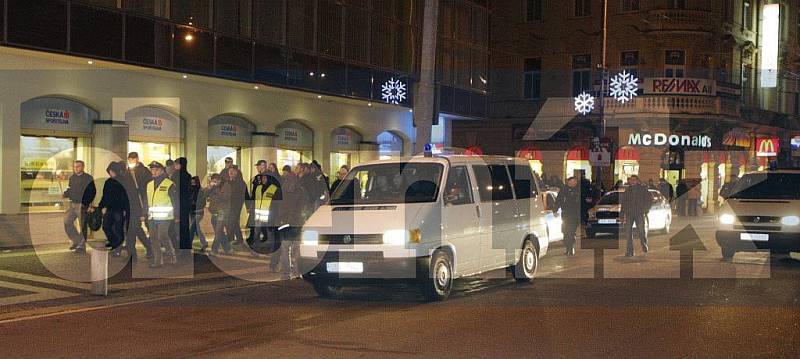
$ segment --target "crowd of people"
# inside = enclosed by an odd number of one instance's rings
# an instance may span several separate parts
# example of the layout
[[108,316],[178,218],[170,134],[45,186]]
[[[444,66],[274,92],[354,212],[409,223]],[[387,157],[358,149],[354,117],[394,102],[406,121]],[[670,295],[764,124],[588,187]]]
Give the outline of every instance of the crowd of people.
[[[298,276],[295,256],[302,226],[314,211],[328,200],[332,189],[318,162],[301,163],[293,167],[287,165],[279,170],[277,164],[259,160],[255,165],[257,173],[248,184],[232,158],[226,158],[224,169],[207,177],[207,185],[203,186],[200,177],[189,175],[186,157],[161,163],[154,160],[146,166],[140,162],[138,153],[132,151],[125,162],[111,162],[107,168],[108,177],[104,183],[100,200],[95,207],[96,189],[93,176],[85,172],[83,161],[75,161],[73,174],[64,195],[70,202],[64,218],[64,229],[73,244],[69,248],[77,253],[85,253],[90,216],[102,216],[102,229],[107,239],[106,244],[112,256],[121,256],[124,250],[135,261],[137,260],[136,241],[143,244],[151,269],[192,260],[193,243],[196,237],[200,243],[199,252],[214,256],[232,253],[238,245],[255,257],[261,254],[271,255],[270,268],[286,277]],[[209,241],[200,225],[208,212],[214,237],[209,249]],[[350,170],[344,165],[339,171],[333,189]],[[242,231],[242,221],[245,217],[248,236]]]

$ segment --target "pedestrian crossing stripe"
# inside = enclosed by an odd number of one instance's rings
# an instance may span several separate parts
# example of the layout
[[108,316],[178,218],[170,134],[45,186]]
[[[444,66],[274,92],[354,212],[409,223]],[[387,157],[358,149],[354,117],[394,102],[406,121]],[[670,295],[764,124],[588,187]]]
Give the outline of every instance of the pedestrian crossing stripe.
[[10,282],[0,281],[0,288],[3,288],[30,293],[16,296],[6,297],[0,298],[0,307],[35,302],[59,299],[78,296],[80,294],[52,289],[51,289]]

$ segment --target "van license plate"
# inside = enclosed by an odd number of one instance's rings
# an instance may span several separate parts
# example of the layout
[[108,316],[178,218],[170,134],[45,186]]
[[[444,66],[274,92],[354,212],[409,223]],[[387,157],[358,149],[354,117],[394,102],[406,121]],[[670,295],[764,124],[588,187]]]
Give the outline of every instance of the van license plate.
[[617,219],[599,219],[598,222],[600,224],[617,224]]
[[746,233],[742,233],[740,234],[740,238],[741,240],[752,241],[768,241],[769,239],[769,235],[767,234],[760,234]]
[[328,273],[363,273],[363,263],[359,262],[331,262],[326,265]]

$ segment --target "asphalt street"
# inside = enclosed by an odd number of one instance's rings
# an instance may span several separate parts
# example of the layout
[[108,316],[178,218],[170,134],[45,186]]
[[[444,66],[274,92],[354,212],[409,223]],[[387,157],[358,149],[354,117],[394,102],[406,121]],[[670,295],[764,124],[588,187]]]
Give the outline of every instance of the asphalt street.
[[[454,295],[446,302],[428,304],[411,285],[352,288],[341,299],[322,299],[302,280],[281,281],[266,270],[260,259],[244,255],[212,261],[197,255],[193,278],[169,279],[138,278],[128,266],[111,280],[111,294],[104,299],[87,294],[87,286],[67,286],[69,282],[46,275],[48,266],[34,256],[15,252],[0,254],[0,350],[9,358],[66,357],[150,358],[155,357],[404,357],[408,356],[461,357],[795,357],[800,340],[800,261],[795,257],[771,257],[766,253],[737,254],[733,262],[721,262],[719,249],[713,242],[713,224],[709,219],[692,223],[699,242],[677,240],[692,236],[679,230],[687,224],[678,222],[672,235],[653,235],[651,253],[631,260],[623,258],[624,248],[603,250],[581,249],[575,258],[566,258],[557,245],[541,263],[538,280],[522,286],[500,271],[458,281]],[[596,241],[582,240],[582,247],[620,247],[616,240],[603,239]],[[234,279],[216,269],[221,265],[240,277]],[[51,262],[67,254],[53,250]]]

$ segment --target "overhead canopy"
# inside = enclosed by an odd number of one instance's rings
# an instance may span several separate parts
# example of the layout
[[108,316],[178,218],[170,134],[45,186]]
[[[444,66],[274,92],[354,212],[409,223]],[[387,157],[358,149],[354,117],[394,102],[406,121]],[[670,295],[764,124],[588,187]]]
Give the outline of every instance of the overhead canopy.
[[182,141],[182,129],[180,117],[173,113],[165,109],[158,107],[145,106],[132,109],[125,113],[125,120],[129,127],[129,136],[132,141],[147,141],[165,143],[173,143]]
[[278,136],[277,141],[277,146],[281,148],[295,150],[313,150],[314,135],[312,130],[306,126],[296,121],[290,120],[279,124],[276,128],[276,132]]
[[233,115],[220,115],[209,120],[209,144],[216,145],[229,145],[246,147],[252,145],[252,134],[256,128],[251,122],[241,117]]
[[590,157],[589,151],[586,147],[580,146],[576,146],[578,147],[574,147],[568,151],[566,161],[588,161]]
[[517,152],[517,157],[525,159],[532,161],[542,161],[542,154],[539,150],[532,146],[530,146],[522,149]]
[[634,148],[630,146],[625,146],[617,149],[616,160],[619,161],[640,161],[640,155],[639,151]]
[[331,134],[331,147],[333,151],[357,151],[359,148],[359,144],[362,142],[363,138],[358,132],[346,127],[341,127],[333,130]]
[[98,112],[79,102],[64,98],[54,97],[44,97],[34,99],[24,102],[21,106],[21,130],[25,130],[55,134],[62,133],[74,134],[81,136],[87,136],[91,134],[94,121],[98,120],[99,116]]

